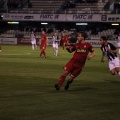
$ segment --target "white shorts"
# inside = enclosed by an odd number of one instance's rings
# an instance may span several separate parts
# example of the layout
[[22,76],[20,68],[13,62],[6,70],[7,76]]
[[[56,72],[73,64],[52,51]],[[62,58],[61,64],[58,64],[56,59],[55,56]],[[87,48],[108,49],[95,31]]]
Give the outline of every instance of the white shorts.
[[58,50],[58,44],[57,43],[53,43],[53,48],[57,48]]
[[36,45],[36,40],[32,41],[31,42],[32,45]]
[[120,67],[120,62],[119,57],[117,57],[111,61],[109,61],[109,67],[110,71],[115,68]]
[[120,47],[120,42],[118,42],[118,47]]

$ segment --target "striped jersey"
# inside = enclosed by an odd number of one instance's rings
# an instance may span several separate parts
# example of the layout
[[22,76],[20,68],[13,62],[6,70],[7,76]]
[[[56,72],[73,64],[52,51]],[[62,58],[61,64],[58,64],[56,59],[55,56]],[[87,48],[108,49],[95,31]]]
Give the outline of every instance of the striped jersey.
[[52,37],[53,43],[53,44],[58,43],[59,43],[58,39],[59,41],[59,37],[58,36],[54,36]]
[[120,36],[118,36],[118,41],[120,44]]
[[35,34],[31,34],[31,41],[35,41],[36,39],[35,38]]
[[108,45],[104,46],[103,44],[101,47],[102,52],[105,54],[108,59],[108,60],[112,61],[111,60],[115,59],[115,57],[118,57],[116,53],[113,53],[107,50],[107,48],[111,50],[116,50],[117,48],[112,44],[108,42]]

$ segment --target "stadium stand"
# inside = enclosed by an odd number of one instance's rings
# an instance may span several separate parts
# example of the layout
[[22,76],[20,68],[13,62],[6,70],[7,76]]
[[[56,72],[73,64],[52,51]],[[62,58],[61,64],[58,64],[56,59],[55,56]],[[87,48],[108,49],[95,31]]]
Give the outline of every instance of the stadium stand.
[[7,7],[6,2],[5,0],[0,0],[0,13],[4,13],[7,12],[7,11],[6,5]]
[[[70,13],[74,14],[78,13],[87,14],[100,14],[107,13],[111,13],[111,11],[109,10],[105,10],[104,7],[107,3],[108,5],[108,0],[104,0],[104,2],[101,0],[77,0],[75,3],[74,7],[72,7],[69,5],[70,6],[67,5],[66,7],[63,7],[64,11],[68,14],[72,14]],[[64,2],[63,5],[64,6]]]
[[[117,5],[116,9],[113,9],[113,3],[116,1],[112,0],[73,0],[69,0],[69,4],[66,6],[65,0],[23,0],[25,1],[19,0],[0,0],[0,12],[3,13],[7,12],[8,13],[23,13],[27,14],[31,13],[40,14],[57,14],[55,13],[62,14],[101,14],[105,15],[103,14],[119,13],[119,10]],[[20,25],[18,28],[13,28],[6,26],[6,28],[3,27],[2,31],[0,31],[0,36],[11,37],[26,37],[30,36],[32,30],[35,28],[36,35],[39,36],[40,34],[40,29],[42,29],[42,27],[37,25],[36,26],[34,22],[33,24],[35,25],[29,24],[30,25],[26,24],[21,27]],[[86,32],[88,36],[89,39],[94,39],[98,38],[102,35],[104,35],[108,37],[109,38],[114,39],[116,36],[116,30],[108,27],[109,28],[103,29],[105,28],[100,28],[104,26],[99,26],[95,29],[94,27],[87,29],[89,28],[86,28]],[[52,33],[53,32],[57,30],[59,33],[60,34],[65,30],[60,30],[60,28],[54,27],[51,28],[45,28],[47,32],[47,34],[51,35]],[[71,27],[72,28],[67,29],[70,33],[73,31],[70,29],[76,29]],[[63,8],[63,5],[65,5],[65,8]],[[116,10],[117,8],[117,12]]]
[[113,0],[0,0],[0,12],[5,13],[5,12],[12,13],[28,13],[45,14],[45,13],[48,14],[48,13],[51,14],[55,13],[64,14],[64,13],[69,14],[74,14],[78,13],[87,14],[103,14],[107,13],[107,14],[119,12],[119,9],[117,9],[119,6],[116,5],[116,8],[115,10],[114,10],[110,8],[112,3],[115,1]]
[[61,3],[62,4],[64,0],[56,0],[58,1],[54,0],[29,0],[31,1],[27,1],[26,5],[25,3],[24,6],[23,5],[22,9],[18,9],[10,11],[12,13],[16,12],[19,13],[37,13],[35,14],[40,13],[45,13],[43,14],[48,13],[46,14],[50,13],[48,14],[52,13],[51,14],[53,13],[57,13],[61,7]]

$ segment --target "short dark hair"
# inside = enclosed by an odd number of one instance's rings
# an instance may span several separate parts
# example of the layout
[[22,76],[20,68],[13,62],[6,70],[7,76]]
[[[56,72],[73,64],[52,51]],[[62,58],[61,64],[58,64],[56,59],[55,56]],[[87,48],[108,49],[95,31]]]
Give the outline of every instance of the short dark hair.
[[102,36],[101,39],[104,39],[102,40],[107,41],[107,37],[106,36]]
[[83,36],[85,40],[86,38],[86,33],[84,32],[80,32],[77,34],[81,34],[82,38]]

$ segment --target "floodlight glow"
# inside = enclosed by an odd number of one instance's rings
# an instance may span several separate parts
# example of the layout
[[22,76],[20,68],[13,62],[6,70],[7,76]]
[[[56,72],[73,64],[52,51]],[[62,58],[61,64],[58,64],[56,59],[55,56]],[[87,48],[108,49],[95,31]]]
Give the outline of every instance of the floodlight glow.
[[120,25],[118,23],[114,23],[111,25]]
[[49,23],[40,23],[43,25],[47,25]]
[[19,24],[19,22],[6,22],[9,24]]
[[76,23],[76,25],[88,25],[88,23]]

